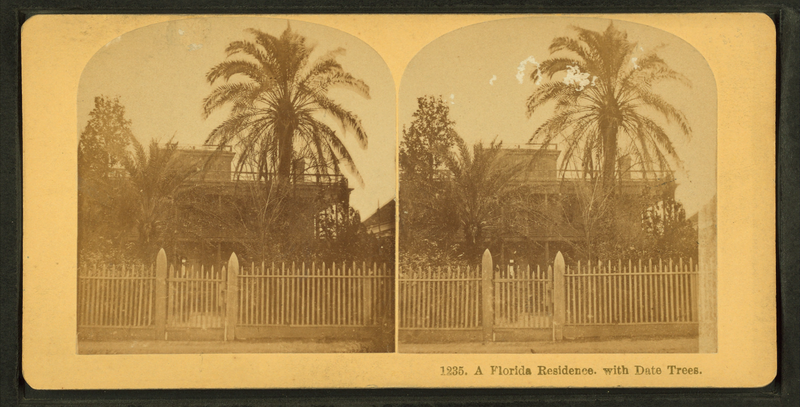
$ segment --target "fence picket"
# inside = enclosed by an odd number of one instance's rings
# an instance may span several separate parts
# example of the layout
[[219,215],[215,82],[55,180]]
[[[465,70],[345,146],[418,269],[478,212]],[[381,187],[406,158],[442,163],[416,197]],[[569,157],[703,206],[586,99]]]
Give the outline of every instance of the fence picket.
[[[101,283],[100,294],[100,305],[101,303],[100,325],[108,325],[108,319],[107,317],[109,305],[108,304],[108,297],[107,293],[108,289],[108,284],[110,280],[106,279],[102,279],[97,282]],[[103,269],[102,276],[108,276],[107,265],[103,264]]]
[[249,278],[248,278],[250,287],[249,292],[250,301],[245,306],[249,313],[249,325],[258,325],[262,319],[261,310],[262,308],[261,303],[263,300],[263,279],[258,277],[260,273],[254,261],[251,261],[251,267],[248,273]]
[[627,270],[625,278],[626,284],[625,294],[624,294],[627,301],[626,305],[627,309],[625,315],[624,323],[633,323],[633,306],[632,283],[632,275],[633,271],[632,266],[632,260],[629,258]]
[[156,274],[154,265],[151,265],[150,274],[150,278],[146,280],[148,287],[147,291],[148,295],[147,300],[147,318],[148,322],[147,325],[153,325],[154,323],[153,313],[155,312],[154,306],[155,304],[154,294],[155,288],[155,276]]
[[116,280],[113,278],[115,265],[112,265],[107,273],[108,278],[105,281],[105,298],[106,306],[105,321],[104,325],[110,326],[114,326],[114,314],[116,311],[116,302],[111,300],[116,297],[114,291],[116,284]]

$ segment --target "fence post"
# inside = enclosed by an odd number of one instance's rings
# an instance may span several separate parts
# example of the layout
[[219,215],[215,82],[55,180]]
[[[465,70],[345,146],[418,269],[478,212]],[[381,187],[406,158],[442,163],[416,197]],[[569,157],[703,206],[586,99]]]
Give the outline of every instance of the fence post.
[[493,309],[493,298],[494,294],[493,279],[494,274],[492,256],[487,248],[482,257],[482,310],[483,316],[482,320],[483,328],[483,338],[484,342],[488,342],[493,341],[493,324],[494,320]]
[[225,325],[224,340],[226,341],[235,339],[235,326],[237,322],[238,310],[238,285],[239,263],[238,258],[235,253],[232,253],[228,263],[226,293],[226,308]]
[[565,321],[566,302],[565,287],[565,262],[562,254],[559,250],[555,258],[553,269],[553,305],[554,309],[553,322],[553,339],[560,342],[563,338],[563,329]]
[[167,259],[165,251],[162,247],[157,256],[156,262],[155,301],[154,318],[156,333],[156,340],[166,339],[167,299]]
[[362,303],[363,301],[363,309],[365,321],[363,322],[367,325],[372,325],[375,321],[372,310],[372,290],[373,284],[378,285],[372,282],[378,282],[377,265],[373,264],[372,270],[367,270],[364,264],[362,264],[363,270],[362,269],[363,275],[367,277],[361,279],[362,283],[364,286]]

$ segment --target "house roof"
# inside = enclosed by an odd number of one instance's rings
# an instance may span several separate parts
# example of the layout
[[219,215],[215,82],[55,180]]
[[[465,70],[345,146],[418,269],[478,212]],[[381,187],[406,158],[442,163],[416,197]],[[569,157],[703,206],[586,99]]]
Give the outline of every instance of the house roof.
[[393,198],[383,205],[378,208],[375,212],[362,222],[366,226],[368,227],[381,224],[389,224],[394,225],[395,213],[395,199]]

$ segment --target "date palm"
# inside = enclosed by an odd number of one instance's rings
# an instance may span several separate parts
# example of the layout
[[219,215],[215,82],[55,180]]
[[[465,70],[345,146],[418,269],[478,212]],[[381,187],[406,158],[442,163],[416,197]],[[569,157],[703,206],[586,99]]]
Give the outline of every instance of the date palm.
[[121,163],[125,171],[118,205],[121,221],[135,227],[138,235],[138,247],[143,258],[154,255],[159,245],[163,245],[164,235],[168,229],[167,225],[172,219],[175,197],[178,192],[185,187],[184,182],[195,172],[195,168],[180,160],[177,154],[177,144],[168,142],[162,147],[156,139],[152,140],[146,149],[137,139],[132,138],[133,151],[122,158]]
[[369,88],[367,84],[347,73],[335,58],[345,51],[340,48],[323,55],[309,64],[314,47],[306,43],[306,39],[287,26],[286,30],[278,37],[253,29],[247,31],[255,37],[254,41],[244,40],[231,42],[226,49],[227,59],[213,67],[207,74],[206,79],[212,86],[220,82],[203,101],[203,111],[206,118],[216,110],[229,105],[231,109],[229,117],[211,132],[206,143],[222,145],[235,142],[240,152],[237,171],[248,165],[254,165],[260,178],[269,179],[276,174],[279,180],[289,180],[294,160],[301,158],[310,160],[310,166],[317,174],[338,171],[340,165],[347,166],[356,177],[361,178],[339,134],[319,118],[324,114],[334,118],[346,132],[351,131],[362,148],[367,147],[367,136],[358,117],[328,96],[328,90],[334,87],[349,89],[369,99]]
[[[575,27],[577,38],[559,37],[554,39],[549,48],[551,54],[560,54],[542,62],[530,77],[538,85],[527,101],[528,117],[544,106],[555,102],[554,114],[534,131],[531,141],[546,143],[561,141],[565,145],[562,169],[578,161],[583,167],[584,175],[600,174],[603,191],[609,192],[613,188],[619,154],[624,148],[644,171],[670,171],[670,161],[682,165],[666,130],[648,114],[656,113],[666,119],[668,124],[674,124],[685,137],[691,136],[691,129],[683,113],[653,91],[653,85],[663,81],[677,81],[690,87],[689,79],[672,69],[653,51],[637,54],[642,49],[627,39],[627,34],[616,29],[612,22],[603,33]],[[563,80],[540,84],[542,77],[551,78],[560,71],[565,73]]]
[[452,212],[443,216],[455,216],[464,235],[466,254],[471,258],[477,258],[483,250],[484,232],[487,227],[496,226],[501,215],[501,203],[512,188],[512,180],[521,168],[521,164],[510,162],[503,157],[502,143],[491,142],[487,147],[480,141],[470,148],[459,136],[454,139],[456,146],[455,151],[448,151],[442,155],[446,167],[452,175],[451,182],[447,183],[443,198],[446,202],[437,206]]

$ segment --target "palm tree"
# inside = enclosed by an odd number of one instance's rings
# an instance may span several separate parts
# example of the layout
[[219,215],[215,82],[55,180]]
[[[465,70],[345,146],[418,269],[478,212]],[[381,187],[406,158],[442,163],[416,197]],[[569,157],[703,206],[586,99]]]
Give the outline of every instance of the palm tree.
[[475,144],[471,150],[460,137],[455,137],[457,151],[444,154],[444,164],[453,176],[449,183],[444,198],[450,204],[441,206],[452,208],[457,219],[464,235],[466,252],[470,258],[477,258],[483,249],[484,231],[487,226],[496,224],[501,214],[500,210],[502,197],[511,190],[511,181],[521,168],[520,164],[511,163],[503,159],[502,143],[491,142],[489,146],[485,146],[480,142]]
[[346,72],[336,58],[345,51],[340,48],[323,55],[309,65],[309,59],[315,47],[306,44],[306,38],[296,33],[288,26],[279,38],[252,28],[247,31],[255,37],[255,42],[244,40],[231,42],[226,49],[228,59],[213,67],[207,74],[206,79],[212,85],[222,81],[203,101],[204,117],[226,105],[231,105],[230,116],[210,133],[206,143],[223,145],[236,141],[240,150],[237,172],[247,165],[255,166],[259,177],[266,180],[275,174],[284,182],[289,179],[293,164],[299,159],[308,159],[310,166],[318,174],[338,171],[340,165],[345,165],[360,181],[360,177],[351,157],[339,134],[319,119],[320,113],[327,113],[341,124],[345,132],[352,131],[362,148],[367,147],[367,136],[358,117],[327,96],[330,87],[345,87],[369,99],[369,86]]
[[[567,54],[544,60],[530,76],[538,86],[526,103],[528,117],[543,106],[555,101],[555,114],[535,130],[531,140],[547,144],[555,140],[564,141],[565,149],[562,165],[563,170],[576,159],[583,167],[584,175],[600,174],[604,192],[612,192],[619,154],[623,145],[644,171],[670,171],[669,158],[681,165],[670,138],[664,128],[647,115],[647,111],[660,113],[670,123],[675,122],[683,135],[689,138],[691,131],[684,114],[653,91],[653,85],[661,81],[674,80],[691,87],[687,78],[672,69],[653,51],[634,57],[641,48],[627,39],[627,34],[616,29],[612,22],[603,33],[575,27],[577,38],[563,37],[555,38],[549,47],[551,54],[563,51]],[[550,80],[558,72],[565,72],[564,80],[540,84],[542,76],[547,76]]]
[[147,152],[139,141],[132,137],[133,152],[122,158],[122,164],[127,175],[119,198],[119,214],[127,224],[135,227],[138,233],[138,247],[143,258],[155,255],[156,245],[163,233],[167,229],[165,223],[169,221],[173,209],[175,196],[187,178],[195,172],[195,167],[189,165],[176,157],[177,144],[168,142],[164,147],[159,146],[158,140],[152,139]]

